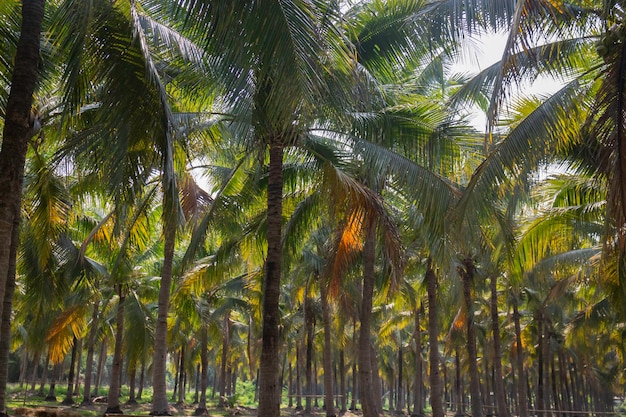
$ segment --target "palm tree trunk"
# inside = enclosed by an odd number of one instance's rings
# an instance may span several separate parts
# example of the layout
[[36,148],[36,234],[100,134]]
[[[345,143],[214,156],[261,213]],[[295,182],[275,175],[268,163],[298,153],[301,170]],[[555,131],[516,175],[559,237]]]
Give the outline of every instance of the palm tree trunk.
[[344,413],[347,411],[347,398],[346,377],[345,354],[344,350],[342,347],[340,351],[339,366],[340,372],[339,376],[340,378],[341,412]]
[[364,417],[377,417],[376,403],[374,397],[378,393],[374,391],[371,361],[371,314],[373,298],[373,293],[375,277],[374,265],[375,261],[375,233],[376,225],[373,223],[367,226],[365,242],[363,250],[363,260],[364,266],[362,296],[360,316],[360,329],[358,355],[360,392],[365,395],[361,395],[361,404]]
[[[12,232],[14,235],[11,240],[11,252],[9,269],[5,289],[0,328],[0,416],[4,417],[8,416],[6,408],[6,399],[8,376],[8,371],[10,348],[11,320],[13,301],[16,285],[16,256],[19,244],[19,228],[15,227]],[[34,368],[36,369],[38,364],[40,353],[35,354]]]
[[428,314],[429,318],[428,331],[430,344],[429,348],[430,374],[430,380],[431,392],[430,397],[432,412],[432,417],[444,417],[444,411],[442,401],[442,388],[439,367],[439,361],[438,339],[439,333],[437,303],[437,278],[431,265],[431,261],[429,258],[427,265],[426,280],[427,284],[428,302],[429,310]]
[[85,373],[84,388],[84,392],[82,404],[86,405],[91,403],[91,384],[93,371],[93,367],[96,335],[99,327],[97,324],[99,308],[99,301],[94,302],[91,320],[91,324],[89,332],[88,341]]
[[131,365],[133,366],[129,366],[128,372],[129,384],[129,398],[125,404],[133,404],[131,405],[137,404],[135,393],[136,391],[136,385],[137,373],[136,364]]
[[203,415],[208,413],[206,402],[207,379],[208,371],[208,339],[207,328],[203,325],[201,329],[200,339],[201,347],[201,355],[200,353],[201,365],[200,398],[198,406],[194,412],[195,416]]
[[136,397],[137,401],[142,399],[143,389],[145,381],[145,359],[143,356],[141,359],[141,365],[139,381],[138,387],[138,391]]
[[314,333],[313,310],[310,297],[306,296],[304,302],[304,319],[306,331],[306,347],[305,370],[306,385],[305,410],[305,414],[310,414],[312,410],[312,395],[314,395],[313,380],[313,372],[312,368],[313,362],[313,342]]
[[5,110],[5,116],[0,154],[0,300],[4,300],[7,282],[14,262],[11,257],[15,257],[13,240],[18,234],[12,232],[19,227],[24,169],[29,139],[36,133],[38,122],[32,112],[33,94],[36,86],[40,52],[40,42],[45,0],[23,0],[21,29],[15,56],[10,90]]
[[227,369],[228,353],[230,344],[229,340],[230,332],[230,313],[227,311],[225,314],[224,320],[222,328],[223,335],[222,344],[222,356],[221,360],[220,381],[219,391],[220,397],[218,403],[218,407],[224,407],[227,405],[226,398],[227,374]]
[[72,395],[78,397],[80,394],[80,382],[82,358],[83,348],[83,338],[79,338],[77,342],[78,343],[77,348],[76,368],[75,371],[74,392]]
[[397,395],[398,399],[396,405],[396,410],[399,414],[403,412],[404,405],[403,382],[403,354],[402,343],[400,340],[400,345],[398,348],[398,384]]
[[[37,349],[37,350],[34,355],[32,371],[30,379],[30,391],[33,392],[35,391],[38,370],[41,358],[41,350]],[[0,340],[4,340],[5,338],[1,332],[3,331],[1,329],[0,332]],[[6,297],[6,292],[5,295]]]
[[500,336],[498,312],[497,288],[495,275],[490,278],[491,300],[491,312],[493,339],[494,359],[494,365],[495,379],[494,388],[496,397],[497,413],[498,417],[507,417],[509,415],[505,397],[502,364],[501,340]]
[[116,328],[114,353],[111,370],[109,389],[107,400],[107,408],[104,414],[123,414],[120,405],[119,399],[120,395],[122,367],[123,358],[122,351],[124,324],[124,307],[125,297],[123,291],[122,286],[118,284],[118,292],[119,298],[116,317]]
[[77,353],[78,342],[76,337],[74,337],[73,342],[69,367],[68,384],[66,395],[62,403],[64,405],[70,405],[74,403],[73,398],[73,388],[75,369]]
[[38,396],[43,397],[45,394],[45,384],[47,379],[47,375],[50,361],[50,351],[48,350],[46,357],[45,363],[42,371],[41,382],[40,388],[39,388],[38,392]]
[[538,338],[537,359],[537,376],[538,380],[537,385],[537,410],[538,408],[537,415],[541,417],[545,415],[546,405],[545,391],[544,387],[545,383],[545,375],[544,368],[545,362],[543,345],[545,344],[543,326],[543,320],[541,310],[537,316]]
[[181,346],[181,350],[179,366],[179,377],[178,386],[179,388],[177,405],[183,405],[185,396],[185,365],[184,367],[185,361],[185,346],[184,342]]
[[333,396],[334,392],[333,387],[331,347],[331,323],[326,284],[322,282],[320,286],[321,294],[321,299],[322,315],[324,331],[323,361],[324,377],[324,404],[327,417],[335,417],[336,415],[334,405],[334,400]]
[[373,343],[370,343],[370,354],[372,377],[372,389],[373,387],[372,396],[374,401],[375,411],[375,416],[381,415],[383,411],[382,398],[383,391],[382,384],[382,380],[379,373],[378,359],[377,357],[375,348]]
[[48,393],[45,398],[45,401],[52,402],[57,402],[56,392],[55,394],[56,383],[62,368],[61,364],[56,364],[52,366],[50,381],[50,385]]
[[296,406],[295,410],[300,412],[303,408],[302,403],[302,394],[301,371],[301,344],[297,342],[296,345]]
[[469,366],[470,385],[471,405],[472,417],[482,417],[482,404],[480,388],[479,370],[477,364],[477,353],[475,329],[472,304],[471,291],[474,275],[474,266],[473,261],[469,256],[463,260],[463,267],[459,269],[461,275],[463,286],[463,293],[466,310],[466,322],[467,342]]
[[279,371],[279,308],[281,269],[282,206],[283,180],[283,142],[278,138],[274,138],[270,143],[270,157],[268,177],[267,223],[267,235],[268,245],[263,292],[262,314],[263,318],[262,337],[262,348],[260,364],[260,379],[258,415],[264,417],[280,417],[280,387],[278,383]]
[[[169,308],[170,289],[172,280],[173,268],[173,260],[175,247],[176,231],[176,223],[174,215],[171,210],[165,210],[169,213],[163,216],[165,225],[164,238],[164,257],[162,269],[158,300],[158,304],[157,321],[155,329],[154,349],[153,358],[153,394],[151,415],[164,416],[171,415],[167,398],[166,376],[167,354],[167,319]],[[173,202],[165,202],[165,207]]]
[[414,393],[414,408],[411,417],[422,417],[424,414],[424,409],[422,391],[422,384],[423,366],[421,353],[422,349],[421,336],[421,329],[420,320],[422,312],[422,306],[414,310],[414,329],[415,357]]
[[102,380],[103,370],[107,355],[108,348],[107,347],[107,342],[106,337],[101,343],[99,355],[98,360],[98,364],[93,396],[98,396],[100,384]]
[[350,410],[355,411],[357,410],[357,398],[359,398],[358,392],[359,388],[358,383],[358,375],[356,362],[355,361],[352,365],[352,392]]
[[513,315],[516,339],[516,362],[518,377],[518,405],[519,409],[518,413],[520,417],[529,417],[528,408],[528,397],[526,381],[526,375],[524,367],[524,354],[521,341],[521,329],[520,316],[518,308],[518,301],[516,296],[514,296],[512,301],[513,305]]
[[461,378],[461,368],[459,348],[457,346],[455,349],[455,400],[456,410],[455,417],[463,417],[463,390]]

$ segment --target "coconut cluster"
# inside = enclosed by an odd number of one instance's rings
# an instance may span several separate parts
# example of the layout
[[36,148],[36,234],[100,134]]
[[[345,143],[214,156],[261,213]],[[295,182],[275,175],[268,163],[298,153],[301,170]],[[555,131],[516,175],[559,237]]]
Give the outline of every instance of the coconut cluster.
[[601,35],[600,39],[596,43],[596,51],[600,57],[607,59],[606,58],[617,51],[626,41],[626,24],[622,24],[618,25],[613,25],[608,31]]

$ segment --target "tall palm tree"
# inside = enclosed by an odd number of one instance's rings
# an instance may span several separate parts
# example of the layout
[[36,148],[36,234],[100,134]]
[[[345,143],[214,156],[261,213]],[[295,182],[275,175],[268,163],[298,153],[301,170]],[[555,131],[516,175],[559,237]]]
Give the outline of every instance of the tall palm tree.
[[[10,91],[6,106],[0,154],[0,213],[0,283],[0,298],[5,305],[9,300],[5,300],[6,284],[14,282],[19,233],[13,231],[18,230],[20,221],[21,200],[25,160],[29,139],[40,130],[40,122],[32,108],[34,94],[38,77],[37,69],[40,59],[40,44],[45,0],[35,0],[22,2],[22,20],[20,34],[15,54]],[[3,355],[0,359],[0,381],[4,381],[8,370],[8,349],[2,349]],[[0,398],[0,413],[6,414],[4,398],[4,394]],[[8,340],[9,334],[2,334],[2,340]],[[10,329],[10,326],[4,325],[0,328]],[[1,316],[3,322],[10,318]]]

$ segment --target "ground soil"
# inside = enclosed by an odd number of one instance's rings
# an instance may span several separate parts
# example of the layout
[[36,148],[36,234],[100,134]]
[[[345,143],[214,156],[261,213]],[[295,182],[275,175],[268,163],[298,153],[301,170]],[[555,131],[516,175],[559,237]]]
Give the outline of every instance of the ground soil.
[[[88,415],[103,416],[107,405],[97,404],[87,406],[52,406],[30,407],[19,407],[9,411],[9,415],[28,417],[84,417]],[[257,409],[242,407],[234,407],[225,409],[209,409],[206,417],[257,417]],[[124,416],[131,417],[144,417],[150,414],[150,404],[137,404],[135,405],[122,405],[122,409]],[[301,411],[296,411],[292,408],[283,408],[281,411],[281,417],[325,417],[325,411],[320,409],[314,410],[311,414],[307,414]],[[170,409],[172,416],[192,416],[195,408],[192,406],[178,407],[172,406]],[[348,411],[345,413],[341,413],[339,417],[359,417],[360,413],[355,413]]]

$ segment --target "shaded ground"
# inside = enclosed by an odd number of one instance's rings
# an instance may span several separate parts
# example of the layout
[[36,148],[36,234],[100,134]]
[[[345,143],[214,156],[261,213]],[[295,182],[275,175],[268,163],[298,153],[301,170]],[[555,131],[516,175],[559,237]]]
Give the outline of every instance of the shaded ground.
[[[19,407],[8,411],[10,415],[29,417],[71,417],[102,416],[107,405],[95,404],[88,406],[59,406]],[[257,410],[245,407],[234,407],[225,409],[211,408],[208,411],[207,417],[221,417],[225,416],[234,417],[257,417]],[[145,416],[149,415],[150,409],[150,404],[139,404],[135,405],[121,405],[125,416]],[[170,410],[173,416],[191,416],[196,407],[190,405],[180,408],[172,406]],[[301,411],[296,412],[293,408],[281,408],[281,417],[308,417]],[[316,409],[307,416],[315,417],[325,417],[325,411],[320,409]],[[356,417],[360,416],[349,411],[339,415],[342,417]]]

